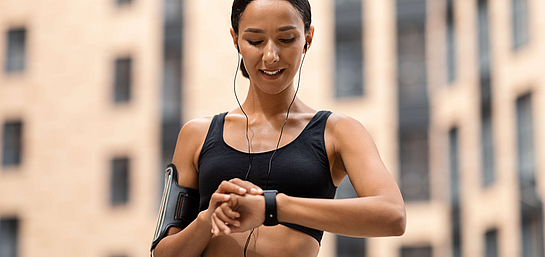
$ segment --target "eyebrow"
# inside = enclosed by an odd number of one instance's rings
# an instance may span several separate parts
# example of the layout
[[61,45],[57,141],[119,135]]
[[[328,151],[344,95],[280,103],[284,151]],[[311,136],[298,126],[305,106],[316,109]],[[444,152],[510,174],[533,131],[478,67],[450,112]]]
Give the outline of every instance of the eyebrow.
[[[243,32],[260,33],[264,33],[264,30],[256,28],[248,28]],[[289,25],[290,26],[287,26],[281,27],[277,30],[282,32],[285,31],[291,30],[293,29],[297,29],[297,27]]]

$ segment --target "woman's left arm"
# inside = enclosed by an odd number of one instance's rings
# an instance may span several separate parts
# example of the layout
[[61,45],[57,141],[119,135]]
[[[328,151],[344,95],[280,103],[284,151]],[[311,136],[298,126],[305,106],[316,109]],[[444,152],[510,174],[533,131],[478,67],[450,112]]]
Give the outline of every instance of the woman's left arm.
[[277,195],[278,221],[297,224],[342,235],[362,237],[381,236],[399,236],[404,234],[406,225],[406,213],[403,199],[395,180],[387,170],[380,157],[377,148],[370,135],[358,121],[343,115],[333,114],[328,122],[326,134],[326,138],[331,141],[338,161],[343,164],[333,166],[341,166],[348,176],[359,198],[343,199],[317,199],[292,197],[282,194]]

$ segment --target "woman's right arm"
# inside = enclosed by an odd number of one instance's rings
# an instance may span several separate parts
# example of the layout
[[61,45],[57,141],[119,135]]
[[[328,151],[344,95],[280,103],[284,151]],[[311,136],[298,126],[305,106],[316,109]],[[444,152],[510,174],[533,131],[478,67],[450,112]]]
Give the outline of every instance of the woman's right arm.
[[[178,184],[185,187],[198,190],[198,175],[197,171],[198,155],[206,136],[211,117],[204,117],[187,122],[182,128],[179,133],[172,162],[176,167],[178,171]],[[200,212],[197,218],[184,229],[173,227],[169,228],[167,236],[161,240],[154,250],[153,256],[158,257],[191,256],[191,257],[200,256],[207,245],[212,235],[210,217],[207,210]]]
[[[216,208],[224,202],[229,200],[229,193],[243,195],[247,192],[254,194],[260,194],[262,190],[251,183],[237,179],[232,180],[222,182],[216,191],[211,197],[208,209],[200,212],[195,220],[188,225],[184,230],[174,227],[169,228],[167,236],[160,241],[153,252],[153,257],[180,257],[184,256],[196,257],[201,255],[212,237],[212,217]],[[210,116],[188,121],[182,128],[179,133],[173,158],[173,163],[176,167],[178,171],[178,184],[184,187],[190,188],[198,190],[198,161],[200,152],[208,131],[212,117]]]

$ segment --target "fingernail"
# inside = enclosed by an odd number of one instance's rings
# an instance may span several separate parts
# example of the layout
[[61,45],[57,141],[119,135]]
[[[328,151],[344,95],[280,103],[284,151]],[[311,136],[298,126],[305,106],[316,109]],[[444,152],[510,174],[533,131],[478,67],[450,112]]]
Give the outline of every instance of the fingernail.
[[260,187],[258,190],[258,191],[260,194],[264,192],[263,191]]
[[239,188],[239,192],[242,194],[246,193],[246,189],[242,188]]
[[234,223],[233,226],[236,227],[240,227],[240,224],[238,223]]
[[228,230],[227,229],[223,231],[225,232],[223,233],[228,234]]

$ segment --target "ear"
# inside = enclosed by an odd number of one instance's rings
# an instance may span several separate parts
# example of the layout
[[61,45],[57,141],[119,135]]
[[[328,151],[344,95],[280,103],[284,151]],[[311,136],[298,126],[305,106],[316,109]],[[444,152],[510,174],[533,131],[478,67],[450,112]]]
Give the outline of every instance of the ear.
[[314,30],[315,30],[314,26],[311,25],[309,29],[309,32],[306,34],[305,39],[306,40],[305,44],[308,44],[307,50],[304,52],[308,51],[308,50],[310,47],[311,46],[314,34]]
[[234,46],[237,51],[240,52],[238,45],[238,35],[236,35],[234,30],[232,27],[230,30],[230,34],[231,34]]

